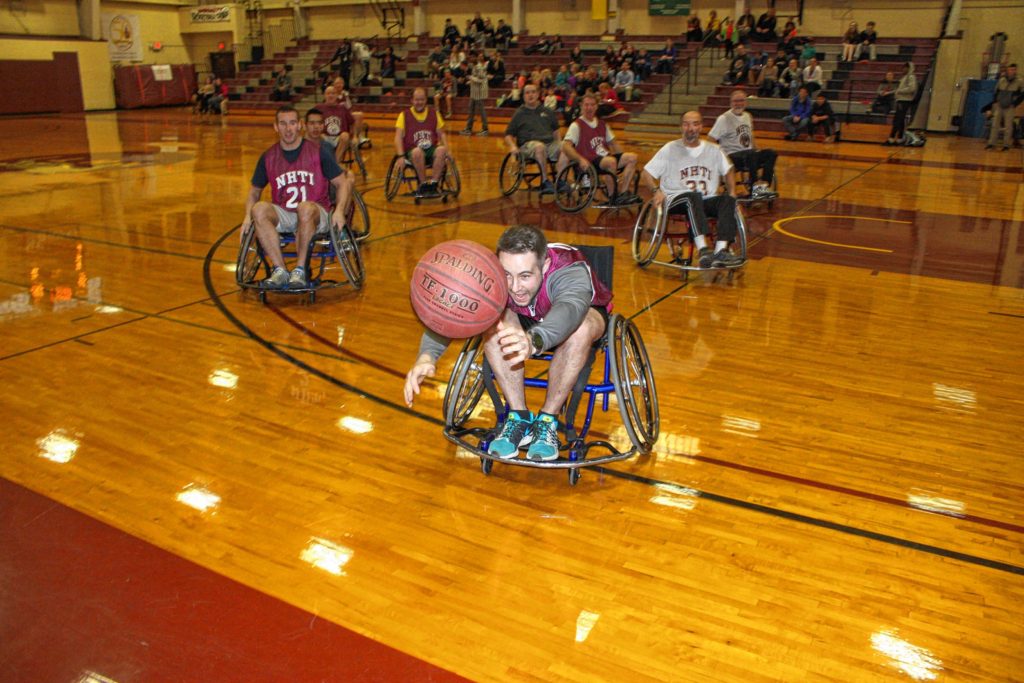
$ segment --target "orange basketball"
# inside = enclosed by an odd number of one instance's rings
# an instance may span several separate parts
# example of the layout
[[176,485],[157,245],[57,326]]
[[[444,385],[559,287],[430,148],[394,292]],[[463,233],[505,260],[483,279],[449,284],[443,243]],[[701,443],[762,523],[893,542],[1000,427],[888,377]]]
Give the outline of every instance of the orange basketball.
[[504,271],[497,257],[492,251],[477,243],[465,240],[452,240],[435,245],[423,256],[415,267],[410,285],[410,296],[413,309],[426,326],[442,336],[455,339],[472,337],[481,333],[497,322],[507,304],[507,283]]

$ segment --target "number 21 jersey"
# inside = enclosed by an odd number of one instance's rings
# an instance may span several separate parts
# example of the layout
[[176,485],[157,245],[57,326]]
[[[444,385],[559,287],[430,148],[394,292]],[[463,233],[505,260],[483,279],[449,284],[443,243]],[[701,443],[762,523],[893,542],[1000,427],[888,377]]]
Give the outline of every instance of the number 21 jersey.
[[296,211],[299,203],[309,201],[319,204],[329,211],[331,207],[329,195],[329,181],[322,168],[320,146],[307,140],[303,140],[297,158],[293,161],[288,160],[280,144],[276,144],[266,151],[263,158],[268,182],[271,186],[272,202],[290,211]]

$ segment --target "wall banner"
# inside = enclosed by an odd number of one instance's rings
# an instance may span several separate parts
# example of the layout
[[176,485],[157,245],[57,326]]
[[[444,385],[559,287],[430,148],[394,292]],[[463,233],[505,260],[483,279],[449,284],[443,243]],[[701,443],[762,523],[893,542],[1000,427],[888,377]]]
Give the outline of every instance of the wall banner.
[[190,15],[192,23],[207,23],[228,22],[230,19],[230,6],[222,5],[224,6],[203,6],[190,9]]
[[132,14],[103,12],[101,16],[102,37],[108,41],[108,51],[112,62],[133,61],[143,61],[143,46],[138,15]]

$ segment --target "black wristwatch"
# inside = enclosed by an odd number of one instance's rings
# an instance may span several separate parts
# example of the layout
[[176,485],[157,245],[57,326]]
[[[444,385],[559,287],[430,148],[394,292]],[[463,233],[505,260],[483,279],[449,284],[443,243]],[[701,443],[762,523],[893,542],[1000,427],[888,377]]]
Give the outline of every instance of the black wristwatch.
[[544,344],[543,340],[541,336],[537,331],[530,332],[530,341],[533,348],[533,354],[536,355],[542,353],[544,349]]

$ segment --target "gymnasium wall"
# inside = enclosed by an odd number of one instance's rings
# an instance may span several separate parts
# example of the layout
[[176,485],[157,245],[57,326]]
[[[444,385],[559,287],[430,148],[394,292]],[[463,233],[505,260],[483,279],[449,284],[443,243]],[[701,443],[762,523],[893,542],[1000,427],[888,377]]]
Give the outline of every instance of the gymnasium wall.
[[[82,104],[85,110],[110,109],[115,106],[112,76],[107,43],[103,41],[37,39],[33,38],[0,38],[0,55],[4,55],[5,61],[30,60],[52,60],[54,52],[72,52],[77,54],[78,73],[82,87]],[[50,83],[49,87],[55,87],[57,83]]]

